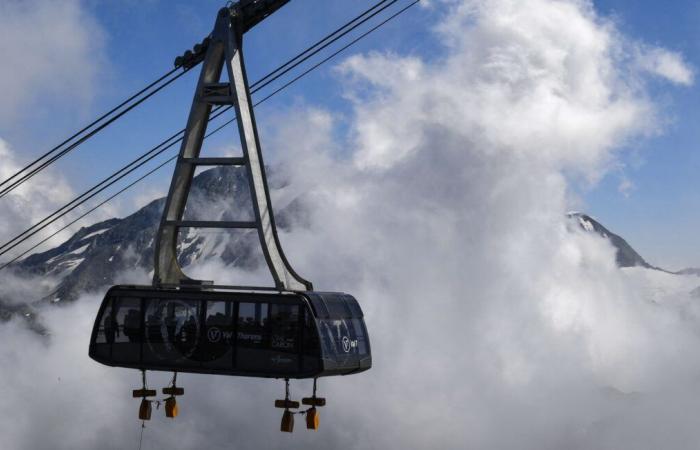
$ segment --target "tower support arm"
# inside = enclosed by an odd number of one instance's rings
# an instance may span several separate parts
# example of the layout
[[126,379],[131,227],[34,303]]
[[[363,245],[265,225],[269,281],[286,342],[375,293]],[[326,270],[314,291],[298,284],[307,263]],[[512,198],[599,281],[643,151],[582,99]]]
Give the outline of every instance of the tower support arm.
[[245,33],[289,2],[291,0],[241,0],[227,8],[235,19],[239,24],[241,33]]
[[[177,260],[178,230],[183,227],[208,228],[251,228],[257,231],[263,254],[277,289],[293,291],[313,290],[312,284],[296,273],[285,256],[277,233],[263,159],[243,57],[242,44],[244,32],[283,5],[289,0],[242,0],[232,6],[221,10],[207,47],[186,130],[156,240],[154,274],[154,285],[208,284],[203,281],[190,280],[183,272]],[[247,174],[255,217],[254,222],[184,221],[183,217],[196,166],[213,164],[244,166]],[[235,112],[243,155],[239,158],[230,158],[224,161],[212,158],[199,158],[207,124],[211,115],[213,104],[232,106]],[[222,71],[227,73],[228,82],[221,82]]]

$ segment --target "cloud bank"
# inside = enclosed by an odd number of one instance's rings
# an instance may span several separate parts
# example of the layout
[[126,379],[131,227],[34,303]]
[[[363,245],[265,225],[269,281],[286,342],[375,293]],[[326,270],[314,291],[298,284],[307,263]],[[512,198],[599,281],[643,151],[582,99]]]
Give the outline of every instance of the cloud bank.
[[[39,222],[69,201],[73,199],[74,192],[65,179],[59,174],[51,170],[48,170],[40,173],[27,182],[19,186],[0,200],[0,217],[4,218],[0,223],[0,242],[4,243],[21,233],[30,226]],[[4,140],[0,139],[0,181],[7,180],[24,167],[24,164],[17,160],[16,154]],[[60,220],[45,229],[45,236],[58,230],[68,222]],[[58,235],[48,243],[57,245],[71,235],[66,232]],[[8,260],[8,256],[19,254],[16,250],[10,254],[0,257],[0,261]],[[9,187],[12,182],[2,187]],[[27,247],[18,247],[18,250]]]
[[0,90],[2,97],[0,108],[0,122],[7,122],[29,112],[29,108],[50,100],[68,100],[73,105],[90,102],[97,87],[97,77],[100,66],[104,34],[92,16],[86,12],[80,0],[66,0],[53,2],[8,0],[0,3],[0,52],[5,70],[0,71]]
[[[104,66],[103,52],[105,36],[101,27],[80,0],[65,0],[53,2],[7,0],[0,3],[0,54],[3,58],[0,73],[0,90],[2,97],[0,104],[0,129],[10,129],[23,119],[50,114],[63,116],[80,115],[80,106],[87,106],[93,99],[97,90],[97,76],[101,74]],[[74,194],[68,182],[60,173],[50,169],[41,173],[0,200],[0,242],[5,242],[45,217],[70,200]],[[9,178],[40,154],[37,150],[14,145],[0,137],[0,183]],[[47,234],[54,232],[66,223],[61,221],[46,229]],[[71,234],[63,233],[48,243],[56,245]],[[36,127],[33,132],[38,136],[47,131]],[[33,142],[41,142],[42,138],[36,138]],[[5,261],[8,257],[0,257],[0,261]],[[33,119],[31,127],[36,125]]]
[[[321,381],[321,392],[329,399],[319,432],[277,433],[279,413],[271,404],[283,392],[281,383],[220,377],[183,376],[182,416],[174,423],[159,416],[147,427],[144,448],[303,448],[676,449],[695,448],[699,437],[693,411],[699,389],[699,308],[689,295],[694,280],[641,269],[619,270],[614,263],[614,249],[603,239],[570,229],[564,216],[572,200],[568,189],[572,181],[594,182],[615,166],[616,151],[627,141],[658,133],[658,112],[645,87],[650,75],[682,83],[692,71],[670,52],[656,48],[648,58],[676,61],[676,70],[649,70],[638,63],[644,45],[627,40],[586,1],[526,0],[463,1],[435,3],[449,11],[436,29],[445,53],[429,63],[418,57],[376,53],[351,57],[337,68],[354,108],[348,139],[338,141],[334,114],[311,107],[291,113],[276,135],[277,164],[284,164],[290,188],[303,195],[310,211],[309,226],[281,235],[286,251],[297,271],[313,280],[318,288],[352,292],[363,304],[373,345],[374,369],[362,375]],[[17,448],[122,448],[137,445],[136,401],[129,398],[129,389],[138,383],[137,372],[102,367],[87,360],[87,338],[99,298],[90,297],[71,307],[49,313],[54,335],[49,344],[36,342],[16,325],[0,328],[2,342],[29,342],[21,348],[3,346],[0,361],[12,369],[0,373],[3,398],[0,411],[14,419],[0,424],[0,434]],[[294,383],[293,394],[298,398],[310,393],[309,383]],[[167,374],[155,374],[152,385],[165,386]]]

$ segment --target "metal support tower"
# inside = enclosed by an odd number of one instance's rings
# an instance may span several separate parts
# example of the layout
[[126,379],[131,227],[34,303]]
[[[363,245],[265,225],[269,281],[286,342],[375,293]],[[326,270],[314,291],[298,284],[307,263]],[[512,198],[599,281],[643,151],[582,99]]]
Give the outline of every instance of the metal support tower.
[[[242,0],[219,11],[214,29],[207,43],[206,52],[202,51],[203,65],[194,98],[156,241],[155,254],[154,286],[175,286],[211,283],[189,279],[183,272],[177,260],[177,242],[179,229],[186,227],[238,229],[257,229],[263,252],[277,289],[295,291],[312,290],[312,284],[298,275],[293,269],[283,253],[277,233],[254,114],[242,51],[243,34],[290,0]],[[196,166],[246,166],[255,218],[253,222],[207,221],[183,221],[183,216]],[[236,115],[243,156],[238,158],[199,158],[209,118],[214,105],[232,105]],[[225,66],[230,82],[221,82],[221,76]]]

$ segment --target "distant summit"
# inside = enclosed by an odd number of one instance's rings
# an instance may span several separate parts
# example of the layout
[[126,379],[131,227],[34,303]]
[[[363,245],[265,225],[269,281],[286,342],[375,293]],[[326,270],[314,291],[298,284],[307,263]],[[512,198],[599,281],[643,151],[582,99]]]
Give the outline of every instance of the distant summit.
[[567,217],[578,222],[579,226],[586,231],[595,233],[609,240],[616,249],[616,262],[619,267],[643,267],[653,269],[662,270],[650,264],[636,251],[631,247],[626,240],[609,230],[597,221],[584,213],[578,212],[569,212]]

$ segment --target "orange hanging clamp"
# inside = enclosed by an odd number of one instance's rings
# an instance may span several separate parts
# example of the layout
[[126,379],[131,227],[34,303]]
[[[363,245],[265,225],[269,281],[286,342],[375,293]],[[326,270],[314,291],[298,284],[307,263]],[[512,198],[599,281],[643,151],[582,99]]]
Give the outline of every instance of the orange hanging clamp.
[[177,380],[177,372],[174,372],[171,386],[162,389],[163,394],[170,396],[165,399],[165,409],[166,417],[170,418],[174,418],[178,416],[179,412],[179,408],[175,397],[184,395],[184,388],[178,387],[176,386]]
[[166,417],[170,418],[174,418],[178,416],[179,410],[175,397],[170,397],[165,400],[165,407]]
[[306,421],[307,429],[313,430],[315,431],[319,429],[320,422],[319,418],[319,414],[316,408],[313,407],[306,411]]
[[316,397],[317,387],[317,380],[315,377],[313,385],[313,393],[312,397],[303,398],[301,403],[308,406],[312,406],[306,412],[306,421],[307,429],[314,430],[314,431],[318,430],[320,422],[319,417],[319,413],[316,407],[322,407],[326,405],[326,399],[321,397]]

